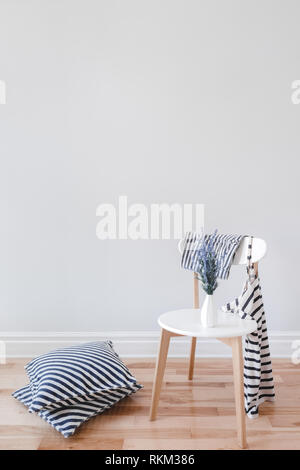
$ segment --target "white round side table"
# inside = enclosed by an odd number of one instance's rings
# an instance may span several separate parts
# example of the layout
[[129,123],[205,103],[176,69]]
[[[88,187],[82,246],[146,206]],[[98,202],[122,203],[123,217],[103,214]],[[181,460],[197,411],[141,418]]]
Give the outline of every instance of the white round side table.
[[216,326],[209,328],[202,327],[200,320],[200,309],[196,308],[186,309],[172,311],[162,314],[157,321],[161,328],[161,337],[153,387],[151,408],[150,415],[150,420],[155,420],[158,406],[161,387],[166,363],[170,339],[172,336],[189,336],[193,338],[215,338],[223,342],[232,348],[233,369],[237,426],[238,441],[241,448],[245,448],[247,444],[246,439],[246,428],[244,402],[244,393],[242,337],[257,330],[257,323],[253,320],[243,320],[236,316],[231,317],[229,313],[218,312],[218,317]]

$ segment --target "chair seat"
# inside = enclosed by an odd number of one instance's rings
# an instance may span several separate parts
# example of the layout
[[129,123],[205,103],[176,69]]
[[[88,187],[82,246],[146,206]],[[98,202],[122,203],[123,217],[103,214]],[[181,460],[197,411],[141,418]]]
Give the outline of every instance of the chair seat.
[[257,323],[253,320],[242,320],[237,315],[233,315],[220,311],[217,312],[217,321],[215,327],[205,328],[201,325],[200,314],[200,309],[190,308],[192,309],[185,309],[170,311],[163,314],[159,317],[158,322],[161,328],[176,334],[186,336],[208,338],[228,338],[246,335],[253,332],[257,329]]

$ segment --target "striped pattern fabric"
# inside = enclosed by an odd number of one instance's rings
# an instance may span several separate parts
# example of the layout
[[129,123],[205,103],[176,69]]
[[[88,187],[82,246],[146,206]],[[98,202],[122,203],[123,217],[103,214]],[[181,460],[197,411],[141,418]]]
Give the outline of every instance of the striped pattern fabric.
[[100,413],[114,405],[117,401],[142,388],[115,352],[110,341],[95,342],[59,349],[35,358],[25,368],[30,380],[30,385],[15,392],[13,396],[26,405],[30,412],[35,412],[61,432],[66,437],[72,434],[79,425],[90,417]]
[[[236,252],[244,236],[240,235],[222,234],[217,234],[213,247],[219,259],[222,260],[219,267],[218,278],[223,279],[228,279],[232,263]],[[181,267],[195,272],[199,272],[199,258],[198,253],[203,239],[203,235],[193,232],[188,232],[185,237],[183,246],[183,250],[181,262]],[[212,235],[206,234],[204,235],[205,241]]]
[[243,319],[251,319],[256,321],[258,326],[256,331],[248,335],[245,340],[244,363],[244,384],[245,410],[249,418],[254,418],[258,416],[259,412],[259,405],[265,401],[275,401],[275,393],[272,372],[272,368],[267,330],[266,319],[262,297],[260,281],[259,277],[255,275],[254,267],[251,260],[252,242],[249,243],[248,250],[248,278],[243,288],[242,294],[231,302],[221,308],[223,311],[238,315]]
[[[140,389],[140,386],[135,385],[129,390],[123,389],[115,390],[103,395],[99,394],[99,397],[89,401],[82,400],[82,402],[75,405],[67,406],[59,406],[55,409],[51,410],[40,410],[37,414],[57,430],[62,433],[65,438],[70,437],[82,423],[99,414],[107,410],[124,398]],[[14,393],[13,396],[30,409],[33,397],[30,385],[27,385]]]
[[203,235],[195,232],[187,232],[184,239],[183,249],[181,261],[181,266],[182,268],[196,272],[199,267],[198,253],[203,239]]
[[94,398],[95,394],[106,391],[117,390],[121,388],[129,388],[136,384],[136,380],[114,351],[110,341],[104,342],[95,342],[56,350],[38,357],[30,362],[25,368],[30,380],[30,384],[33,396],[30,411],[36,412],[42,409],[50,409],[55,408],[57,403],[75,404],[81,402],[82,398],[86,400],[90,400]]

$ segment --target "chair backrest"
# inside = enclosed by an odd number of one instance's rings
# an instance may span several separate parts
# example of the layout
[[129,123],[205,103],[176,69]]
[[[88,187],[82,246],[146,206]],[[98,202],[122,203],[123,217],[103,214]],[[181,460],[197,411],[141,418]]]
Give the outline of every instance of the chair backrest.
[[[265,255],[267,250],[267,246],[266,242],[262,239],[254,237],[252,244],[252,259],[253,263],[256,263],[262,259]],[[242,241],[235,255],[233,263],[235,265],[247,265],[247,259],[248,245],[251,237],[245,237]],[[178,248],[181,254],[183,250],[183,244],[184,240],[182,238],[178,244]]]
[[[252,241],[252,263],[256,263],[262,259],[266,255],[267,247],[265,240],[258,238],[254,237]],[[234,265],[246,265],[248,260],[247,261],[248,249],[248,245],[250,241],[250,237],[245,237],[242,241],[235,255],[233,262]]]
[[[262,239],[258,238],[253,238],[252,243],[252,261],[254,264],[256,275],[258,275],[258,263],[265,255],[267,250],[267,246],[266,242]],[[244,237],[235,255],[233,263],[235,265],[248,265],[247,255],[248,257],[248,245],[250,241],[250,237]],[[198,277],[197,273],[194,273],[194,280],[193,278],[194,285],[194,289],[193,298],[194,308],[199,308],[199,284]],[[179,251],[182,255],[183,249],[183,245],[184,241],[183,239],[179,241],[178,246]]]

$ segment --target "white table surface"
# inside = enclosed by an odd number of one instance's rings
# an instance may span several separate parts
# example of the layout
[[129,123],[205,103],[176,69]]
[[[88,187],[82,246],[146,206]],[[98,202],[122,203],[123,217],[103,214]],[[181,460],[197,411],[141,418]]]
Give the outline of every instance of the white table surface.
[[211,338],[228,338],[232,337],[243,336],[253,332],[257,329],[257,323],[253,320],[242,320],[236,315],[220,311],[216,312],[217,320],[215,327],[206,328],[202,327],[200,317],[200,309],[196,309],[185,309],[170,311],[161,315],[158,320],[160,327],[166,330],[180,335],[196,337]]

